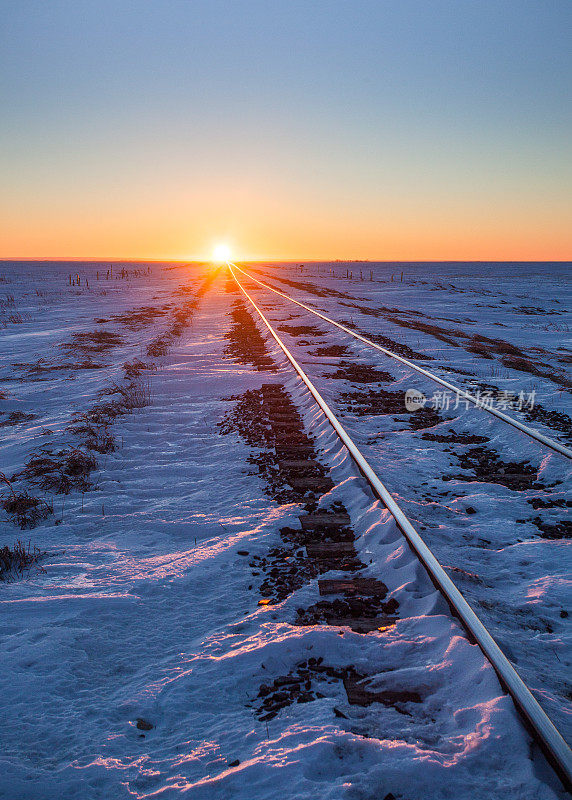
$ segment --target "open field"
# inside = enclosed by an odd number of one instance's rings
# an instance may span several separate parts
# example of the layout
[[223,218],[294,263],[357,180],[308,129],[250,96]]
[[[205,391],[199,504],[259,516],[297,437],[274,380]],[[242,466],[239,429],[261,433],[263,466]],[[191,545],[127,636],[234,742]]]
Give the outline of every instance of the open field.
[[[325,798],[417,800],[424,798],[555,798],[565,796],[480,649],[470,641],[278,347],[226,269],[204,264],[2,262],[0,266],[0,644],[3,651],[0,797],[59,797]],[[570,461],[408,369],[246,279],[245,285],[561,732],[572,742],[570,614]],[[492,404],[561,444],[572,447],[570,264],[391,264],[337,262],[316,264],[241,264],[246,271]],[[425,395],[425,406],[409,411],[404,397],[411,388]]]

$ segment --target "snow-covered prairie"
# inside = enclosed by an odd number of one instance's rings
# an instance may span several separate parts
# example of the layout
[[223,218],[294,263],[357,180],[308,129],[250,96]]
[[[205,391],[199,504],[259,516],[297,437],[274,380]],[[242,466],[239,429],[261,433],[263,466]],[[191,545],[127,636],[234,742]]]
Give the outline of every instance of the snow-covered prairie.
[[[236,339],[238,293],[226,273],[203,265],[113,264],[71,264],[6,262],[0,265],[0,471],[13,481],[2,497],[25,492],[42,500],[35,526],[20,531],[15,515],[0,510],[1,547],[22,538],[44,553],[37,564],[0,582],[1,688],[1,798],[265,798],[437,800],[441,798],[557,798],[563,792],[524,728],[489,664],[459,626],[261,323],[268,365],[241,355]],[[434,394],[440,388],[244,279],[247,285],[368,458],[565,736],[572,740],[570,694],[569,463],[486,413]],[[405,264],[252,265],[254,274],[463,387],[488,393],[516,417],[564,443],[571,443],[569,265]],[[336,624],[292,624],[320,600],[317,576],[306,576],[298,547],[284,553],[284,530],[299,530],[302,504],[276,499],[263,466],[272,453],[231,422],[233,413],[269,383],[283,385],[295,404],[333,487],[318,500],[321,511],[343,505],[349,514],[363,576],[382,580],[398,608],[397,621],[365,634]],[[295,588],[262,605],[277,550],[295,573]],[[367,688],[386,700],[351,705],[346,689],[351,674],[368,677]],[[429,400],[425,412],[410,415],[402,400],[408,388],[421,390]],[[79,478],[66,460],[79,452],[96,459]],[[82,282],[70,286],[69,275],[78,273]],[[319,578],[342,577],[335,569]]]

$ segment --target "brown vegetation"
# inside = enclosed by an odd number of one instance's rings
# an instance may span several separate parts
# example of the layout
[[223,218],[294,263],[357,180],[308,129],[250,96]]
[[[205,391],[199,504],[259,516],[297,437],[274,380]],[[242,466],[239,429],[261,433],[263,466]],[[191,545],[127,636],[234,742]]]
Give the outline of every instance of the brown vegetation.
[[35,546],[32,547],[31,542],[25,543],[18,539],[11,548],[6,545],[0,548],[0,581],[8,581],[12,577],[21,577],[25,571],[30,569],[34,565],[43,571],[39,563],[41,558],[45,555],[40,549]]
[[5,474],[0,472],[0,482],[4,483],[9,489],[9,494],[3,497],[0,503],[2,507],[11,518],[13,522],[23,529],[34,527],[53,512],[53,508],[44,501],[39,498],[30,496],[27,492],[16,492],[13,487],[11,481],[7,478]]
[[45,448],[30,457],[23,470],[13,477],[20,479],[25,479],[42,490],[60,494],[68,494],[73,490],[85,491],[90,488],[89,474],[98,466],[95,457],[78,448],[70,447],[59,451],[55,451]]

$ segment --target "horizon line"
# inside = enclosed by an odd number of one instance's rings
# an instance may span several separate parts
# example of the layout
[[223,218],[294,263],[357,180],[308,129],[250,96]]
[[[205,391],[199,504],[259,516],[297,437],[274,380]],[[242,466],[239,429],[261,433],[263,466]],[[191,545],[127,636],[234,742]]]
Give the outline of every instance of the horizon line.
[[[444,259],[428,258],[393,259],[368,257],[369,258],[321,258],[313,257],[283,258],[274,256],[272,257],[240,258],[233,259],[239,263],[260,263],[265,262],[278,263],[296,263],[300,262],[313,263],[439,263],[561,263],[572,263],[572,258],[556,258],[530,259],[514,258],[510,259],[486,258],[475,259],[453,258]],[[0,256],[0,263],[5,261],[20,262],[91,262],[98,263],[110,261],[125,263],[169,263],[178,264],[203,263],[214,263],[213,259],[203,257],[181,258],[137,257],[116,257],[108,256],[98,257],[64,256],[18,257]]]

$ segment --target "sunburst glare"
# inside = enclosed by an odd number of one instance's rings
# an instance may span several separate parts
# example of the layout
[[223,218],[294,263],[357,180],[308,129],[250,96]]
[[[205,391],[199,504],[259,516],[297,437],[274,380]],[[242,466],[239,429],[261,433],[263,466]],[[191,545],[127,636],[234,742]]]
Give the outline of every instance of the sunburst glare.
[[229,246],[225,244],[221,243],[216,246],[213,251],[213,255],[212,260],[217,263],[221,263],[229,261],[231,257],[231,251]]

